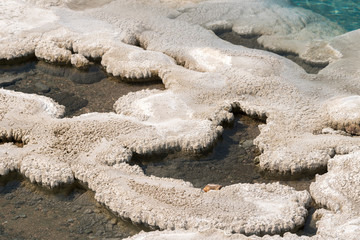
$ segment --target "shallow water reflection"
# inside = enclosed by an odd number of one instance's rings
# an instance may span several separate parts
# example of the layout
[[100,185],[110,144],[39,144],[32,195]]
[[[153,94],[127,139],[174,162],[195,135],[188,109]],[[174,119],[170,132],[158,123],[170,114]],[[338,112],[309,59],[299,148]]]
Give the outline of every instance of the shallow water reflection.
[[60,104],[65,106],[66,110],[65,115],[67,117],[75,116],[90,112],[112,112],[114,104],[118,98],[130,92],[134,92],[144,89],[165,89],[160,79],[155,79],[148,82],[146,78],[143,83],[128,83],[119,78],[107,75],[100,65],[94,64],[85,70],[80,70],[70,66],[58,66],[39,61],[28,62],[28,63],[13,65],[0,65],[0,87],[12,90],[28,93],[33,93],[50,97]]
[[312,74],[316,74],[321,70],[327,66],[329,64],[310,63],[304,60],[298,56],[298,54],[290,52],[278,51],[274,51],[267,49],[256,41],[261,36],[259,35],[241,35],[236,33],[232,31],[221,31],[219,32],[215,32],[216,35],[222,39],[231,43],[235,45],[240,45],[248,48],[257,49],[263,50],[275,53],[279,55],[287,58],[295,63],[304,69],[307,73]]

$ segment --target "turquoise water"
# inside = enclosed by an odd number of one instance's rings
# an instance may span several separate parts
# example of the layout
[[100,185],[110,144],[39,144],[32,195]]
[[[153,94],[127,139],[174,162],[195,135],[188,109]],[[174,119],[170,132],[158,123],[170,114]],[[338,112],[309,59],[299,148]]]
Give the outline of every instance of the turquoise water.
[[360,0],[291,0],[292,3],[297,6],[312,10],[312,11],[317,13],[326,17],[332,21],[337,23],[342,26],[345,30],[350,31],[355,30],[360,28]]

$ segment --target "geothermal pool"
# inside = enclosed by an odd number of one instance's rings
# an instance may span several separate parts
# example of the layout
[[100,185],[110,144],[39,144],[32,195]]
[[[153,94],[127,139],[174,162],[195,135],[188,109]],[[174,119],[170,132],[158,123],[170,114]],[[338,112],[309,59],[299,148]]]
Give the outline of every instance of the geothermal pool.
[[[81,1],[5,0],[0,3],[0,167],[0,238],[81,239],[115,238],[148,239],[355,239],[360,233],[359,217],[360,145],[360,87],[359,4],[355,1],[299,1],[293,0],[225,1],[161,1],[119,0]],[[223,185],[219,190],[202,191],[203,186],[211,183]]]
[[320,14],[337,23],[344,27],[348,31],[357,30],[360,26],[360,7],[358,1],[348,0],[308,0],[304,1],[298,0],[290,0],[296,6],[302,7],[310,10]]

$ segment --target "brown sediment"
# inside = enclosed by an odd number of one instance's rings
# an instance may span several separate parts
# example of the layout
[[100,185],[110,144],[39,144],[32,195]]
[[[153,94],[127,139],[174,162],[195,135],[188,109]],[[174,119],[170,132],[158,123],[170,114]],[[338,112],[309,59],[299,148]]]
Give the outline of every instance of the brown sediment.
[[304,69],[307,73],[312,74],[316,74],[328,65],[328,63],[324,64],[316,63],[309,62],[301,58],[300,58],[298,54],[292,52],[282,51],[275,51],[264,47],[263,45],[259,44],[257,40],[261,35],[257,34],[241,35],[229,30],[224,31],[214,31],[215,34],[222,39],[236,45],[240,45],[244,46],[248,48],[258,49],[272,52],[289,59],[297,64]]
[[29,93],[33,93],[50,97],[60,104],[65,106],[65,117],[70,117],[92,112],[113,112],[113,105],[118,98],[130,92],[134,92],[144,89],[164,89],[161,79],[155,76],[150,79],[136,79],[136,83],[133,79],[125,79],[107,74],[99,64],[91,64],[87,70],[80,70],[70,66],[60,66],[43,62],[32,61],[26,64],[1,66],[0,77],[18,77],[17,81],[12,81],[8,84],[4,82],[3,87],[7,89]]
[[93,238],[97,239],[102,238],[126,238],[142,231],[150,231],[145,226],[135,225],[128,221],[123,220],[104,206],[96,202],[94,198],[94,193],[78,181],[70,185],[55,188],[51,190],[32,183],[17,172],[12,172],[4,176],[0,176],[0,205],[2,210],[0,213],[1,224],[0,225],[0,238],[13,239],[17,238],[28,239],[78,239]]

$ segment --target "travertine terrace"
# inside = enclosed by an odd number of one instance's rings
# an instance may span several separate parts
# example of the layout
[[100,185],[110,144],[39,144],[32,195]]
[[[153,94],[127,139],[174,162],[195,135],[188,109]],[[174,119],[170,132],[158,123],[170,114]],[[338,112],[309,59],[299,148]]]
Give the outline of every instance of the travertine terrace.
[[[307,10],[291,7],[287,1],[258,0],[190,1],[152,1],[132,0],[126,1],[26,0],[2,0],[0,6],[0,63],[10,63],[33,57],[55,64],[72,64],[76,67],[86,66],[88,61],[99,60],[108,73],[135,81],[145,77],[160,76],[167,90],[147,90],[131,93],[119,99],[114,105],[115,113],[91,113],[72,118],[62,118],[65,109],[49,98],[0,89],[0,175],[17,169],[33,182],[53,187],[79,179],[96,192],[95,198],[121,216],[135,222],[200,237],[210,233],[232,239],[247,239],[246,235],[278,234],[295,230],[303,224],[310,195],[279,184],[236,184],[205,193],[185,181],[145,176],[139,167],[127,164],[133,154],[155,153],[173,150],[196,151],[208,148],[222,133],[221,123],[233,120],[232,110],[238,108],[250,115],[266,119],[266,124],[260,126],[261,133],[254,142],[260,149],[259,166],[263,171],[278,175],[299,175],[328,168],[329,172],[317,177],[311,188],[311,195],[315,201],[327,208],[318,210],[318,234],[313,238],[357,238],[359,229],[357,171],[360,141],[358,137],[360,120],[359,108],[360,76],[360,30],[346,33],[342,28],[320,16]],[[276,54],[233,45],[220,39],[214,34],[214,30],[231,30],[239,34],[257,34],[262,36],[257,40],[268,49],[293,52],[309,62],[330,64],[316,75],[308,74],[296,64]],[[285,234],[284,239],[296,239],[297,235]],[[164,240],[168,234],[176,236],[176,232],[164,232]],[[144,234],[133,239],[146,239]],[[21,142],[24,146],[18,147],[15,142]],[[265,237],[277,239],[281,236]]]

